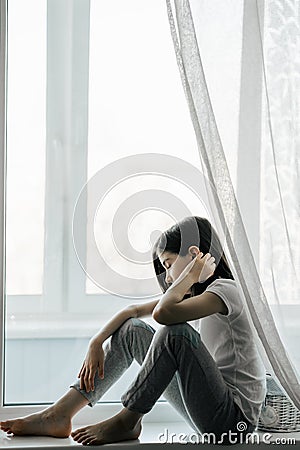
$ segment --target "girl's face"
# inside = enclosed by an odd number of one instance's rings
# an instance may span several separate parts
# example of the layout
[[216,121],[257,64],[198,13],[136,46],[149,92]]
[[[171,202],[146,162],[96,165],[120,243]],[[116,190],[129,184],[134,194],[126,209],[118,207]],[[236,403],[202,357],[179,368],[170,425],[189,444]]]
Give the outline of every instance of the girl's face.
[[172,284],[179,276],[184,269],[192,259],[192,254],[189,253],[185,256],[180,256],[177,254],[166,251],[159,255],[159,259],[166,271],[166,275],[165,280],[167,284]]

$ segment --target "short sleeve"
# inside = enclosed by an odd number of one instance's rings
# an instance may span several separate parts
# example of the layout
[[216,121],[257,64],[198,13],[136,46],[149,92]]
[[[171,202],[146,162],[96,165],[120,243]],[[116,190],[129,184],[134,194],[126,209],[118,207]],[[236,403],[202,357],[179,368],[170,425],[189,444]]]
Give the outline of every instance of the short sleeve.
[[238,315],[241,311],[243,306],[240,300],[238,291],[234,280],[228,279],[217,279],[207,287],[206,291],[213,293],[219,296],[223,301],[228,308],[228,312],[226,315],[222,314],[222,317],[230,317],[232,319]]

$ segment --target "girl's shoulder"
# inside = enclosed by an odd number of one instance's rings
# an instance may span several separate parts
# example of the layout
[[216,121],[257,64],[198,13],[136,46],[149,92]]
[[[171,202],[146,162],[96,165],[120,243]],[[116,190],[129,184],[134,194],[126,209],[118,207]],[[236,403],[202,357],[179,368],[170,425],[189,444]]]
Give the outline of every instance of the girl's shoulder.
[[224,284],[222,283],[234,285],[236,286],[236,281],[234,279],[226,278],[218,277],[220,278],[216,278],[209,286],[216,283],[219,283]]
[[214,287],[218,287],[221,289],[228,290],[234,292],[235,292],[236,295],[238,295],[238,290],[236,281],[234,279],[224,278],[220,278],[222,277],[215,279],[214,281],[207,286],[206,290],[210,290],[210,288]]
[[206,289],[207,292],[211,292],[216,294],[223,300],[226,305],[228,309],[228,313],[226,317],[232,316],[230,317],[236,316],[240,313],[243,307],[243,304],[241,300],[236,281],[232,279],[222,278],[218,278],[211,283]]

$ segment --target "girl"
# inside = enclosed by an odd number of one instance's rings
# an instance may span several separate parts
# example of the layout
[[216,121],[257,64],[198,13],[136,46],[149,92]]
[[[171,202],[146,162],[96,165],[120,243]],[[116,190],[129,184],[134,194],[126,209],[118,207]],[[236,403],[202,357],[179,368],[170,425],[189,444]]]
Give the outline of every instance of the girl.
[[[198,217],[188,217],[172,227],[160,236],[153,249],[153,263],[157,278],[164,293],[160,300],[127,307],[115,315],[99,333],[92,338],[77,380],[66,394],[53,405],[42,412],[23,418],[1,422],[1,430],[18,435],[48,435],[58,437],[72,436],[74,440],[85,445],[94,445],[139,438],[143,415],[149,412],[162,394],[177,410],[196,432],[210,433],[216,443],[233,443],[238,433],[251,433],[256,427],[266,390],[265,381],[265,370],[256,348],[244,307],[218,237],[208,220]],[[142,366],[135,380],[121,399],[124,408],[117,414],[106,421],[71,432],[71,418],[85,405],[93,406],[130,365],[134,358]],[[139,318],[150,315],[163,326],[157,331]]]

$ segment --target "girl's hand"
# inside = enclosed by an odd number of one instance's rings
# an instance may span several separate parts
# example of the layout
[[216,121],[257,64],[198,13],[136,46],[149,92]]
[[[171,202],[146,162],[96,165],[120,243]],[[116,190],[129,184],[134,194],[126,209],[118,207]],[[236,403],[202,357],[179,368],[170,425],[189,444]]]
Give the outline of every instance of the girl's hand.
[[203,257],[203,253],[199,253],[191,262],[192,266],[191,271],[195,284],[197,282],[202,283],[207,280],[210,276],[212,276],[216,268],[215,259],[216,258],[212,257],[210,253],[208,253],[204,256]]
[[86,356],[79,373],[77,378],[80,378],[80,389],[85,389],[87,392],[94,391],[94,379],[97,371],[100,378],[104,379],[104,353],[103,348],[101,344],[95,342],[91,342],[88,349]]

